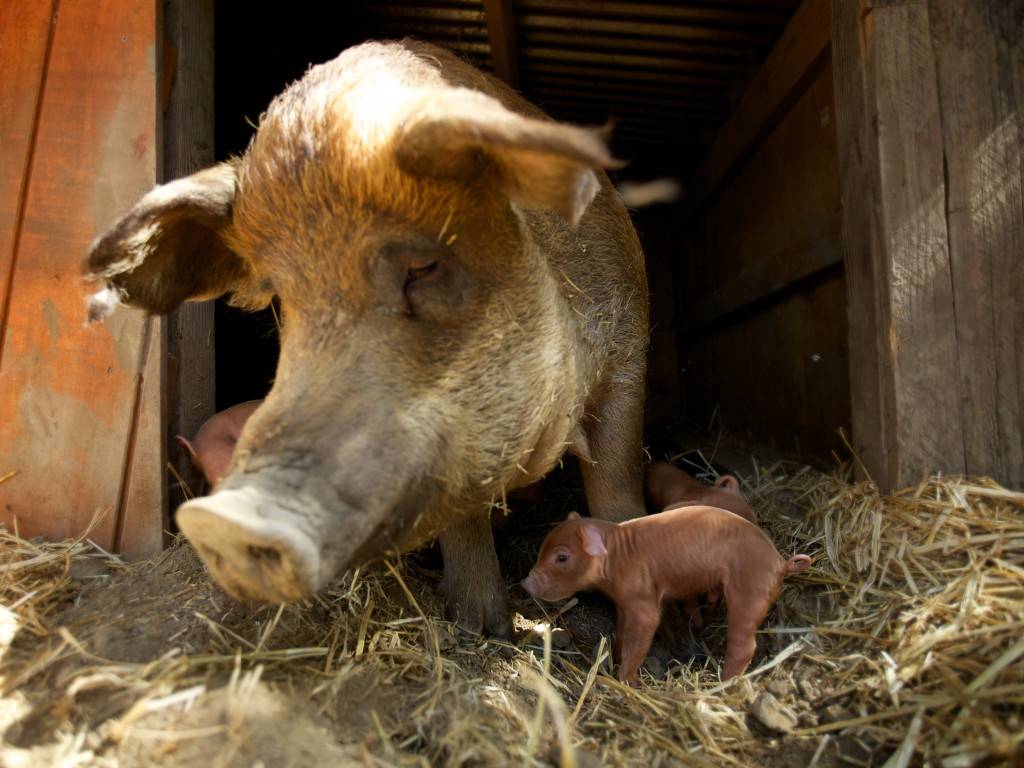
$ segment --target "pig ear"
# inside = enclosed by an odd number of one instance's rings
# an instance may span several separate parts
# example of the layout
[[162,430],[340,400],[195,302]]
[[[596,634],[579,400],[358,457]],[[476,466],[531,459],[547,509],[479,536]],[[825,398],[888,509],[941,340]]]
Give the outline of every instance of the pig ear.
[[575,511],[571,511],[567,516],[566,520],[573,520],[580,519],[581,516],[576,512]]
[[600,184],[594,170],[622,165],[613,159],[606,146],[604,131],[527,117],[508,110],[496,99],[470,89],[452,88],[440,97],[419,103],[400,129],[394,148],[399,166],[410,173],[441,178],[473,178],[490,167],[497,173],[501,187],[510,199],[526,208],[549,208],[558,212],[573,225],[577,223],[599,190]]
[[104,280],[105,288],[94,296],[89,305],[90,320],[100,319],[113,311],[120,302],[161,314],[169,313],[185,301],[214,298],[230,291],[242,294],[239,305],[259,307],[262,297],[251,296],[256,283],[245,264],[226,244],[223,236],[230,224],[237,179],[234,164],[225,163],[155,188],[143,197],[90,246],[84,267],[87,278]]
[[578,529],[583,548],[586,553],[592,556],[598,556],[606,554],[607,550],[603,539],[597,527],[589,524],[584,524]]

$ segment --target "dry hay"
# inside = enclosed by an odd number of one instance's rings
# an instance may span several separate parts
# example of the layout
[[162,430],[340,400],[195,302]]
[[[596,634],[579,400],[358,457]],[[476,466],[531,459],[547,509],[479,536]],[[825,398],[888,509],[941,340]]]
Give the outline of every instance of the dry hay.
[[[1024,737],[1024,496],[987,481],[936,477],[885,499],[868,483],[854,484],[792,463],[757,469],[745,483],[763,523],[783,553],[805,552],[817,557],[813,569],[790,579],[762,634],[762,656],[748,675],[724,685],[716,678],[721,626],[704,630],[712,660],[704,667],[672,665],[665,679],[646,677],[640,689],[625,688],[607,674],[607,641],[590,648],[578,608],[551,617],[576,639],[554,649],[551,631],[523,635],[516,645],[487,641],[460,645],[441,616],[435,571],[422,557],[346,576],[306,606],[259,607],[234,604],[210,584],[187,545],[179,544],[154,561],[127,567],[86,541],[37,545],[5,532],[0,539],[0,580],[4,742],[0,763],[10,766],[255,765],[810,765],[965,766],[1021,763]],[[789,734],[762,726],[765,708]]]

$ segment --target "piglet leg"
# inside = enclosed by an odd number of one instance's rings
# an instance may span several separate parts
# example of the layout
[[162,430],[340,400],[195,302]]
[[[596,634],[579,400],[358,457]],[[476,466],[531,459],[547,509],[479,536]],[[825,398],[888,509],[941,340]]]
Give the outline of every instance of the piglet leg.
[[637,670],[650,649],[653,638],[660,622],[660,607],[656,601],[635,603],[627,606],[617,606],[617,621],[618,631],[616,644],[620,649],[618,677],[621,681],[630,685],[636,685],[638,681]]
[[511,616],[508,604],[507,587],[501,575],[495,550],[489,514],[485,512],[469,516],[447,528],[440,538],[440,542],[444,561],[444,574],[440,589],[445,594],[448,616],[463,630],[473,634],[487,633],[492,636],[507,638],[511,636]]
[[768,611],[770,604],[764,605],[761,601],[751,604],[749,598],[745,603],[742,595],[726,595],[728,627],[727,631],[725,660],[721,679],[726,680],[743,673],[752,661],[756,648],[756,632]]

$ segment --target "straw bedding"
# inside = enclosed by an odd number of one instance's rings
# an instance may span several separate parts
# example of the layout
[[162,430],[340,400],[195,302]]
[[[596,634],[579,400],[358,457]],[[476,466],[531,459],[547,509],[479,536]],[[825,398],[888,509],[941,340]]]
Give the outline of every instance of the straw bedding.
[[[308,605],[283,607],[238,605],[211,584],[187,544],[180,542],[153,561],[127,566],[86,541],[33,544],[8,531],[0,534],[1,764],[9,766],[262,765],[815,765],[959,766],[1024,764],[1024,497],[988,481],[936,476],[893,496],[880,498],[873,486],[791,463],[778,463],[745,477],[745,489],[781,553],[811,553],[814,568],[790,578],[761,635],[759,654],[748,675],[724,685],[718,681],[723,616],[711,619],[701,638],[710,660],[688,665],[650,663],[641,688],[624,688],[609,675],[607,633],[612,625],[608,606],[586,595],[559,614],[559,607],[517,603],[520,635],[514,644],[458,638],[446,622],[436,590],[437,564],[428,554],[346,575]],[[549,522],[583,503],[572,481],[551,489],[544,504],[509,521],[503,563],[510,577],[522,576]]]

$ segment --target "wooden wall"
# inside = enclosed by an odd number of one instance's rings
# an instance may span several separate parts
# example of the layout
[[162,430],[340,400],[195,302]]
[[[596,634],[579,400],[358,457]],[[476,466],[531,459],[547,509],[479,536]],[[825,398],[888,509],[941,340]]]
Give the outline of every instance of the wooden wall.
[[80,266],[89,242],[155,182],[161,145],[157,103],[157,8],[154,0],[43,0],[0,4],[0,291],[0,521],[27,536],[67,537],[81,535],[97,510],[105,515],[90,536],[102,546],[131,555],[149,554],[161,548],[164,525],[162,376],[165,344],[163,322],[124,309],[105,324],[85,328],[85,295]]
[[829,4],[823,0],[805,2],[734,111],[692,187],[676,273],[681,374],[688,421],[706,427],[715,414],[725,428],[801,452],[823,454],[842,445],[836,429],[850,424],[845,289],[840,246],[841,211],[831,62],[829,54]]
[[923,474],[936,471],[990,475],[1010,486],[1024,487],[1024,195],[1024,0],[909,0],[900,3],[835,0],[833,26],[843,194],[846,202],[843,233],[849,285],[854,438],[868,472],[884,487],[916,483]]
[[[174,180],[213,165],[215,160],[214,133],[214,0],[164,0],[163,40],[165,53],[163,72],[166,79],[162,88],[164,137],[164,180]],[[167,318],[168,353],[166,378],[169,428],[166,447],[174,472],[169,481],[169,507],[173,512],[189,495],[201,493],[202,475],[174,439],[177,434],[192,438],[204,422],[214,414],[216,403],[215,341],[214,301],[184,303]]]

